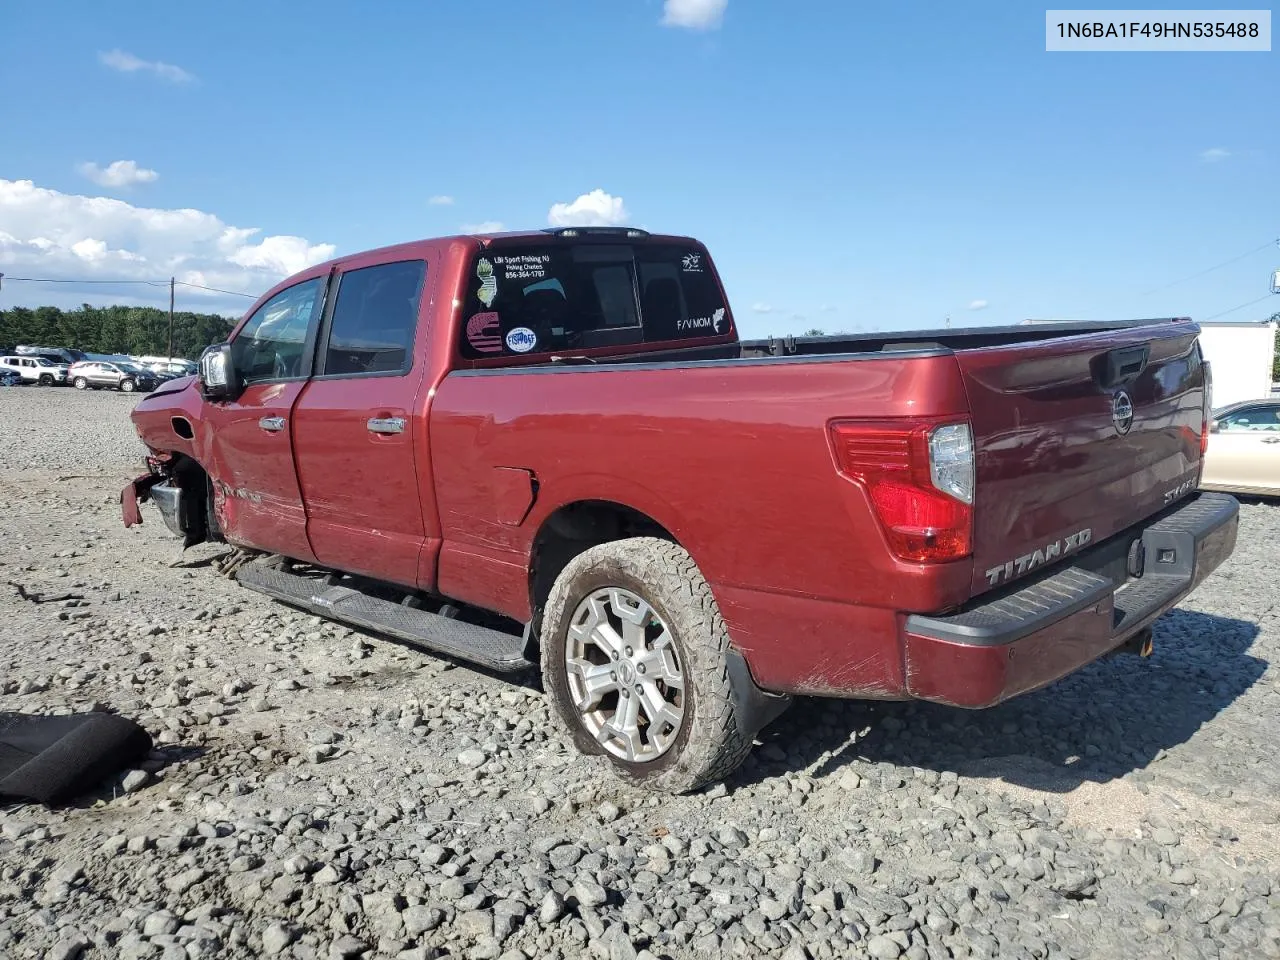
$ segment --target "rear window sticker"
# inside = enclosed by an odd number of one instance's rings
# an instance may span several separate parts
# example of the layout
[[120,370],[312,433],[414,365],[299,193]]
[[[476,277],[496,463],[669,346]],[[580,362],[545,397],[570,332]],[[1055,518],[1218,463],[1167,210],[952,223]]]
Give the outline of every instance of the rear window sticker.
[[681,260],[682,267],[685,272],[698,273],[702,272],[702,265],[701,254],[694,253],[684,254]]
[[486,308],[491,306],[497,295],[497,280],[494,274],[493,264],[487,258],[481,258],[478,262],[476,270],[477,277],[481,279],[481,284],[476,296]]
[[722,332],[721,327],[725,318],[726,309],[722,307],[715,310],[713,314],[708,316],[677,320],[677,330],[682,332],[699,331],[712,331],[717,334]]
[[501,270],[501,275],[504,280],[531,281],[543,280],[546,276],[547,267],[552,257],[548,254],[527,254],[525,255],[511,255],[495,256],[494,261]]
[[526,327],[518,327],[511,330],[506,334],[505,341],[508,348],[512,351],[518,353],[526,353],[534,349],[537,343],[537,337],[533,330]]
[[475,314],[468,320],[466,328],[466,336],[468,344],[476,351],[482,353],[500,353],[502,349],[502,341],[500,325],[500,318],[498,312],[484,312]]

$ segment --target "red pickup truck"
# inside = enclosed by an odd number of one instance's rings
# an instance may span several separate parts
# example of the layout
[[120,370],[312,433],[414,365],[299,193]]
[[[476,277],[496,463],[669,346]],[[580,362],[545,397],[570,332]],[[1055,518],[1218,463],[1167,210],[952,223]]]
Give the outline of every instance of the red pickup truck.
[[792,695],[924,700],[976,709],[1036,689],[1112,651],[1150,651],[1151,626],[1232,552],[1239,508],[1230,496],[1198,492],[1211,392],[1194,322],[1177,319],[742,342],[710,255],[697,240],[630,229],[583,228],[428,240],[366,252],[310,268],[277,285],[250,310],[227,342],[205,351],[199,376],[161,385],[132,414],[150,469],[122,491],[126,524],[139,520],[138,500],[151,499],[184,544],[218,540],[263,554],[237,571],[241,584],[324,616],[502,671],[541,665],[544,687],[582,750],[606,755],[624,777],[660,790],[685,791],[729,774]]

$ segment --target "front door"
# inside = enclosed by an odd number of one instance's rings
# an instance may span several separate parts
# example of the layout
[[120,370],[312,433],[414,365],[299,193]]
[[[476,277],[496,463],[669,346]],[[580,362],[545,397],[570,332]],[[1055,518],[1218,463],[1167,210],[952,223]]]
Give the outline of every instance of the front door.
[[320,276],[299,282],[275,295],[254,313],[232,341],[233,363],[245,387],[235,401],[208,403],[206,417],[210,429],[203,432],[207,448],[199,452],[213,483],[215,514],[228,542],[281,554],[297,559],[314,561],[306,535],[306,517],[294,462],[293,409],[310,373],[311,355],[327,278]]
[[321,328],[315,373],[294,408],[294,444],[308,520],[309,542],[320,564],[414,587],[417,583],[419,558],[426,536],[418,477],[430,484],[425,417],[417,415],[424,405],[416,401],[425,377],[425,364],[414,357],[414,344],[426,336],[419,332],[419,315],[427,313],[427,262],[421,259],[379,263],[375,255],[344,262]]

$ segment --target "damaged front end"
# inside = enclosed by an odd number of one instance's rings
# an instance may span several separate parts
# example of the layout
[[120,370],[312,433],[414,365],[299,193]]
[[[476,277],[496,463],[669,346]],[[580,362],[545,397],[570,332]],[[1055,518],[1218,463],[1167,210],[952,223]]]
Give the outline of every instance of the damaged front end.
[[127,528],[143,522],[140,505],[151,501],[157,508],[165,525],[174,536],[181,539],[183,550],[208,540],[222,541],[222,537],[213,511],[211,491],[207,474],[193,459],[179,454],[153,454],[146,457],[148,472],[129,482],[121,491],[122,519]]

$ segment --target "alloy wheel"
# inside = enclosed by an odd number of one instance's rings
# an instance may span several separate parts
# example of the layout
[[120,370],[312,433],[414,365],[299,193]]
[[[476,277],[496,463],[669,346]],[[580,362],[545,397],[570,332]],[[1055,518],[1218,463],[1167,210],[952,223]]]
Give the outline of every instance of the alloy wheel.
[[624,588],[608,587],[594,591],[579,604],[571,618],[565,642],[565,666],[570,696],[585,728],[607,752],[627,762],[646,763],[660,758],[674,743],[685,720],[687,697],[682,663],[671,630],[650,604],[637,594]]

